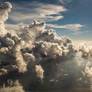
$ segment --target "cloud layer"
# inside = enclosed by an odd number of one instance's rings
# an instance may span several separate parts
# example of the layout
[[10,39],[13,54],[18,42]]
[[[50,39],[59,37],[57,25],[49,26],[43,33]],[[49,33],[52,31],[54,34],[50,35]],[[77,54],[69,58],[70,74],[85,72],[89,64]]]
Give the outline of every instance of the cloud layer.
[[[13,28],[18,30],[14,30],[13,34],[8,28],[7,33],[5,30],[5,26],[4,21],[6,20],[6,16],[5,19],[1,17],[3,21],[2,20],[3,26],[4,24],[2,31],[5,33],[2,37],[0,34],[0,91],[4,90],[4,92],[6,92],[8,86],[9,88],[9,92],[13,92],[11,91],[13,90],[17,91],[16,88],[20,88],[20,90],[17,90],[20,91],[25,92],[33,90],[45,90],[46,92],[46,89],[51,90],[59,89],[61,91],[66,89],[66,91],[73,90],[73,92],[77,90],[76,88],[82,88],[84,87],[91,90],[92,80],[92,61],[91,63],[92,57],[92,47],[87,46],[84,44],[80,44],[79,46],[73,45],[72,41],[67,37],[62,37],[58,36],[55,30],[51,29],[47,30],[48,29],[45,29],[46,24],[42,22],[40,22],[34,21],[32,24],[19,26],[20,27],[19,29],[15,28]],[[8,16],[8,10],[12,7],[5,7],[8,5],[12,5],[9,3],[3,3],[3,6],[1,4],[1,10],[2,10],[6,11],[1,15],[5,16],[5,12],[6,12]],[[80,27],[82,26],[78,24],[74,26]],[[74,27],[71,25],[69,26],[64,26],[67,27]],[[3,85],[5,85],[5,87],[3,90]],[[4,5],[5,9],[3,9]],[[12,26],[15,27],[17,26]]]
[[68,4],[72,2],[72,0],[60,0],[58,1],[62,4]]
[[[26,6],[24,2],[22,5],[24,6],[20,6],[17,4],[16,6],[18,7],[14,7],[14,12],[12,12],[11,16],[10,14],[10,18],[12,21],[19,22],[28,21],[30,18],[30,21],[34,19],[36,19],[46,21],[56,21],[61,19],[64,17],[60,14],[63,12],[67,10],[67,8],[66,10],[63,6],[59,5],[51,4],[46,4],[38,2],[33,2],[28,4],[27,2]],[[26,7],[33,7],[31,9]],[[18,16],[20,17],[17,17]]]
[[63,25],[59,25],[47,24],[47,26],[54,28],[62,28],[60,29],[64,28],[62,29],[68,29],[72,31],[76,31],[80,30],[80,28],[84,27],[84,25],[78,24],[71,24]]
[[[4,23],[8,18],[8,11],[9,13],[12,7],[12,5],[10,3],[6,2],[5,3],[1,3],[0,6],[0,36],[2,36],[7,33],[7,29],[6,31]],[[3,30],[4,30],[4,31],[3,32]]]

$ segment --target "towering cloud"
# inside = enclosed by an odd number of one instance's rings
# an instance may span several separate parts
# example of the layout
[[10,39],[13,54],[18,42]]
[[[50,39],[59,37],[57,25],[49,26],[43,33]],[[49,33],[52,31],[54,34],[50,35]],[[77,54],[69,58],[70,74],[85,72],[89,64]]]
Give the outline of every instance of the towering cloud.
[[4,23],[8,18],[8,11],[9,13],[12,7],[12,5],[8,2],[3,2],[5,3],[0,3],[0,35],[4,36],[2,35],[6,34],[7,30],[6,31]]
[[[0,34],[4,34],[2,35],[4,36],[0,35],[0,87],[2,87],[4,83],[6,87],[10,85],[12,91],[12,87],[11,86],[16,87],[21,85],[22,86],[23,86],[25,92],[27,92],[27,90],[38,89],[53,89],[57,88],[62,89],[71,89],[84,86],[90,88],[89,82],[92,83],[90,80],[91,80],[92,75],[92,71],[91,62],[90,62],[92,58],[92,48],[90,47],[84,46],[79,46],[79,48],[75,48],[75,47],[72,42],[68,37],[62,37],[58,36],[54,29],[45,30],[45,23],[42,23],[35,21],[31,24],[29,25],[22,25],[24,26],[18,28],[18,30],[14,32],[14,34],[9,31],[5,30],[4,26],[4,22],[7,18],[9,10],[10,12],[11,4],[9,3],[4,3],[0,5],[0,10],[1,8],[0,15],[2,20],[0,21],[1,25],[0,26]],[[15,82],[18,81],[18,83]],[[23,90],[22,87],[21,90]],[[12,85],[11,83],[12,81]]]

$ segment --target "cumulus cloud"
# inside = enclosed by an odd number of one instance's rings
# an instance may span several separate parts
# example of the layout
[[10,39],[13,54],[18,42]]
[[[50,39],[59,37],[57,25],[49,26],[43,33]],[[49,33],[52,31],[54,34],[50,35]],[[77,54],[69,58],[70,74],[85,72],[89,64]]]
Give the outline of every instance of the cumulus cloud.
[[22,26],[23,28],[23,23],[22,25],[20,24],[5,24],[5,28],[8,30],[20,30],[18,29]]
[[12,5],[8,2],[4,2],[6,3],[0,3],[0,35],[2,35],[3,36],[7,31],[5,28],[4,22],[8,19],[8,11],[9,13],[12,7]]
[[[23,6],[15,5],[18,7],[15,8],[14,6],[14,13],[13,11],[9,18],[14,21],[16,22],[27,21],[30,19],[30,21],[34,19],[42,20],[49,21],[54,21],[62,19],[63,17],[60,13],[65,11],[68,10],[63,7],[64,6],[52,4],[46,4],[38,2],[33,2],[29,4],[27,3],[28,4],[23,3],[25,4],[25,8],[23,4]],[[26,8],[29,7],[31,8]],[[18,16],[20,17],[17,17]]]
[[84,27],[84,25],[78,24],[71,24],[63,25],[59,25],[47,24],[47,26],[54,28],[55,28],[68,29],[72,31],[76,31],[80,30],[80,28]]
[[[46,24],[44,22],[40,22],[34,21],[33,23],[28,25],[23,25],[19,27],[21,28],[15,30],[15,28],[14,29],[15,32],[13,33],[8,29],[4,36],[0,36],[0,87],[2,87],[4,85],[10,87],[11,87],[10,91],[12,90],[12,87],[15,87],[16,81],[17,79],[20,85],[23,86],[24,90],[21,87],[21,90],[27,92],[29,89],[29,91],[37,89],[56,89],[58,88],[62,90],[66,89],[68,90],[81,87],[85,87],[90,89],[91,84],[92,86],[92,81],[90,81],[92,76],[92,69],[91,65],[92,55],[92,47],[89,47],[84,44],[85,45],[81,45],[78,47],[74,46],[72,40],[67,37],[62,37],[58,36],[55,30],[51,29],[48,30],[44,27],[46,27]],[[82,26],[77,24],[76,27],[80,27]],[[69,26],[64,26],[69,28],[72,27],[71,25]],[[6,6],[6,3],[3,3],[3,6]],[[12,86],[11,86],[11,82],[9,82],[9,80],[12,81]],[[17,83],[17,87],[19,86]],[[14,27],[16,27],[17,26],[12,26]],[[2,91],[3,89],[0,88]],[[89,84],[90,82],[90,86]]]

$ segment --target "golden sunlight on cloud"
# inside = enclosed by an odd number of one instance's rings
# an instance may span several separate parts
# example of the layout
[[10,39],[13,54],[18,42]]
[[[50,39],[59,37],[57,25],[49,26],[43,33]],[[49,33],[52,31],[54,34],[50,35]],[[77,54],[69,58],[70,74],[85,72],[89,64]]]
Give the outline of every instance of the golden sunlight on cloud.
[[73,40],[73,43],[76,45],[81,44],[85,44],[89,46],[92,46],[92,41],[88,40]]

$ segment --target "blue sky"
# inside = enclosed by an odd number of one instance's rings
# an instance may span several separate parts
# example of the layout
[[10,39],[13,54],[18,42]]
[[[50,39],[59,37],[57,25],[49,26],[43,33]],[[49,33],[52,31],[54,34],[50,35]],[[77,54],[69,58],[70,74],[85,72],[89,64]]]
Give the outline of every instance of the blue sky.
[[92,14],[92,0],[0,0],[3,1],[10,1],[13,5],[13,7],[8,20],[6,23],[11,24],[27,23],[27,24],[32,22],[34,18],[40,21],[45,21],[47,24],[47,28],[51,28],[55,29],[58,34],[62,36],[68,36],[72,39],[83,40],[92,40],[92,18],[91,20]]

